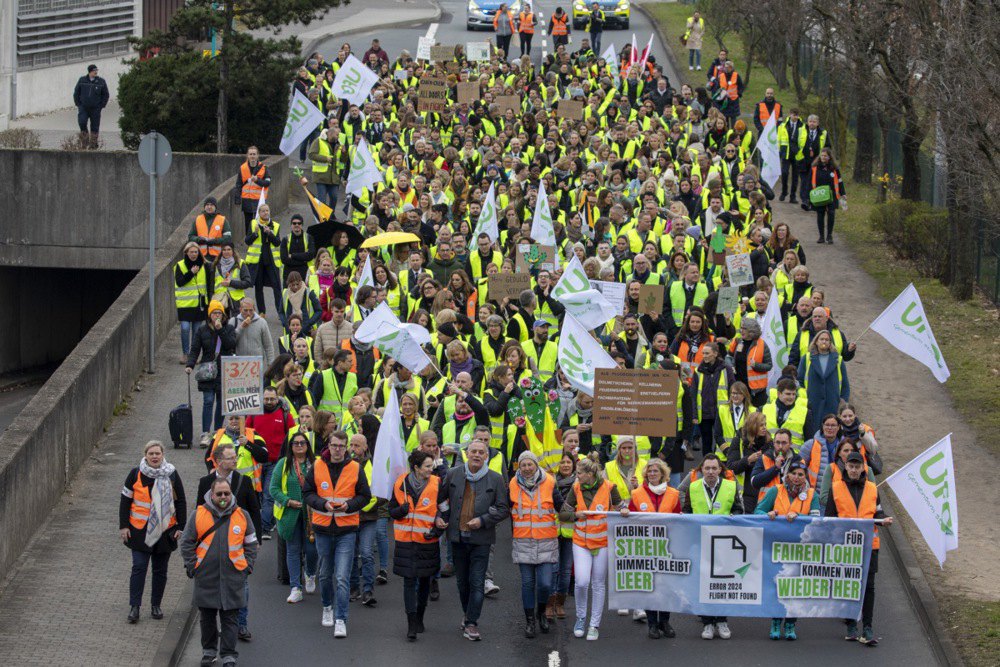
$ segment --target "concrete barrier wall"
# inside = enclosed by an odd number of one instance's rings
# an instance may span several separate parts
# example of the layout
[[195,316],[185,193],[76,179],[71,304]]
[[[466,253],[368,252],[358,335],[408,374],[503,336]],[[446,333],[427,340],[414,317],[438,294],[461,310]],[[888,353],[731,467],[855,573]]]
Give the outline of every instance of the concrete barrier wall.
[[[55,150],[0,150],[0,199],[4,204],[4,221],[0,226],[0,265],[90,269],[138,269],[148,264],[149,177],[140,170],[135,152],[66,152]],[[174,232],[174,225],[202,200],[206,192],[236,174],[244,158],[237,155],[221,155],[174,153],[171,169],[158,182],[158,246]],[[231,191],[219,191],[219,200],[231,200]],[[237,211],[234,227],[242,227],[242,216]]]
[[[67,484],[92,451],[116,405],[128,394],[146,363],[148,317],[147,272],[137,275],[0,438],[0,563],[1,581],[60,497]],[[177,322],[173,300],[172,269],[199,207],[173,219],[171,234],[157,254],[155,264],[156,344],[163,342]],[[275,175],[270,199],[278,209],[286,208],[290,175],[287,160],[283,157],[268,161]],[[238,216],[226,194],[232,190],[234,179],[229,178],[211,193],[220,199],[222,211],[227,217]]]

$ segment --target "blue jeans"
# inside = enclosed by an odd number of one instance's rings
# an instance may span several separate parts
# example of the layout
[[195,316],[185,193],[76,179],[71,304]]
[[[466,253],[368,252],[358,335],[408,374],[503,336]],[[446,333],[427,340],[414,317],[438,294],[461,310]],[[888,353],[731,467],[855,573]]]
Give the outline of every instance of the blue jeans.
[[180,335],[183,355],[187,355],[190,353],[191,341],[191,335],[194,323],[186,321],[180,321]]
[[376,540],[379,557],[379,565],[380,569],[388,570],[389,564],[389,543],[387,531],[389,519],[386,517],[377,519]]
[[573,564],[572,539],[559,536],[559,562],[553,577],[552,591],[564,595],[568,595],[572,574]]
[[[202,431],[210,434],[222,427],[221,398],[216,396],[216,390],[202,391],[203,400],[202,417]],[[214,416],[214,430],[212,426],[213,420]]]
[[261,504],[262,524],[262,531],[269,532],[274,529],[275,523],[273,513],[273,498],[271,497],[269,488],[271,476],[276,464],[268,462],[262,465],[262,482],[263,488]]
[[[319,578],[322,607],[335,606],[335,619],[347,621],[350,590],[350,577],[357,535],[356,531],[339,535],[332,535],[316,532],[315,536],[319,562]],[[336,577],[336,596],[334,600],[333,580]]]
[[274,265],[261,262],[247,266],[254,286],[254,298],[257,310],[263,318],[267,311],[264,292],[264,286],[270,286],[274,301],[275,307],[278,312],[279,320],[284,328],[285,324],[285,314],[282,309],[282,286],[280,273]]
[[157,554],[133,550],[129,592],[130,606],[136,607],[141,606],[141,602],[149,564],[152,560],[152,579],[151,606],[160,606],[165,590],[167,579],[168,564],[171,552]]
[[335,184],[316,183],[317,195],[317,199],[321,202],[326,204],[332,208],[335,208],[337,200],[337,190],[339,186]]
[[601,45],[602,31],[592,32],[590,34],[591,49],[595,52],[599,57],[601,52],[600,49]]
[[245,588],[244,592],[245,606],[238,610],[238,628],[248,628],[248,615],[249,609],[248,609],[250,593],[249,578],[245,578]]
[[522,605],[525,610],[534,610],[538,604],[547,602],[552,590],[553,569],[558,565],[554,563],[530,564],[520,563],[519,567],[522,583],[521,587]]
[[[377,534],[377,528],[376,521],[362,521],[359,528],[355,554],[352,564],[350,583],[352,589],[360,588],[365,592],[371,592],[374,586],[375,572],[375,561],[374,546]],[[360,585],[363,578],[363,586]]]
[[701,53],[700,49],[689,49],[689,67],[696,67],[700,68],[701,58]]
[[490,544],[479,545],[462,542],[452,542],[452,548],[457,584],[461,603],[464,614],[464,626],[478,625],[484,599],[484,587],[489,558]]
[[292,538],[286,541],[286,563],[289,574],[290,588],[302,587],[302,565],[303,551],[305,555],[305,572],[307,576],[316,576],[318,558],[316,545],[308,540],[303,520],[300,518]]

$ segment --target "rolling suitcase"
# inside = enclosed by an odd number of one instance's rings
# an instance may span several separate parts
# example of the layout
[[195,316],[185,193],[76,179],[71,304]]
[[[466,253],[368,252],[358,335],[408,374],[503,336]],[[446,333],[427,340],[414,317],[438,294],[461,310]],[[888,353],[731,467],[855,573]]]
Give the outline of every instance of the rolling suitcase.
[[189,449],[192,447],[193,439],[193,416],[191,402],[190,375],[188,378],[188,403],[180,405],[172,410],[169,415],[169,429],[171,438],[175,448],[185,447]]

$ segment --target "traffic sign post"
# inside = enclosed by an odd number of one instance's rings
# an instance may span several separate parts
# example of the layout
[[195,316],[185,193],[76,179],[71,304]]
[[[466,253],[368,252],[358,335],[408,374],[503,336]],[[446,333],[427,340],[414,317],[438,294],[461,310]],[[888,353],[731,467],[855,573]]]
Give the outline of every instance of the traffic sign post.
[[155,298],[154,294],[155,278],[154,262],[155,258],[156,206],[156,189],[158,176],[166,174],[172,162],[172,150],[166,137],[154,131],[143,137],[138,148],[138,158],[140,167],[150,178],[149,231],[149,280],[148,293],[149,303],[148,354],[147,372],[151,374],[155,372]]

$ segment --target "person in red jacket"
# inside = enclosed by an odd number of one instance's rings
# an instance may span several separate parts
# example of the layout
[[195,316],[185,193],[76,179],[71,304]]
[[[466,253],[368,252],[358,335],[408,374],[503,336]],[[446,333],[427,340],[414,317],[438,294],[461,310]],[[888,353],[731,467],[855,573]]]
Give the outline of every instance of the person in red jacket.
[[268,451],[268,462],[264,464],[262,473],[263,499],[261,504],[262,522],[262,540],[269,540],[271,531],[276,527],[273,515],[273,500],[269,492],[270,477],[277,461],[280,457],[282,448],[289,432],[295,424],[294,418],[282,407],[275,388],[267,387],[263,393],[263,413],[247,417],[246,425],[264,440]]

